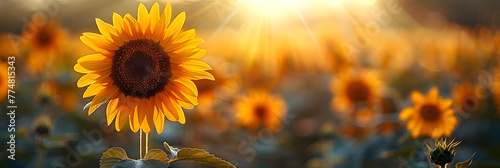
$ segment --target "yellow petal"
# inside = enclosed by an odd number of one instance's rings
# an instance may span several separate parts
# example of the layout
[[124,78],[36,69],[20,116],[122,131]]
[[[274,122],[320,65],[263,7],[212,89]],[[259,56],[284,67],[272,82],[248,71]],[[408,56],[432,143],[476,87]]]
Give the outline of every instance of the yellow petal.
[[112,26],[98,18],[96,18],[96,23],[98,27],[98,28],[102,35],[108,39],[109,41],[113,41],[112,35],[115,36],[117,36],[117,33],[113,26]]
[[172,22],[169,26],[168,25],[167,31],[164,38],[165,38],[177,35],[183,26],[183,25],[185,21],[185,12],[181,12]]
[[147,116],[146,117],[142,123],[141,125],[142,131],[144,131],[146,133],[150,133],[152,129],[153,123],[149,123],[148,120],[148,118],[146,118],[150,116]]
[[177,64],[181,64],[192,59],[198,59],[202,57],[206,54],[206,50],[197,48],[192,50],[188,50],[178,53],[170,53],[171,58],[170,59],[171,62]]
[[413,107],[409,107],[405,109],[400,113],[399,118],[401,120],[406,120],[411,116],[414,114],[414,109]]
[[146,119],[148,123],[148,124],[151,128],[152,130],[154,123],[154,119],[155,121],[154,116],[155,114],[154,113],[155,109],[154,111],[155,106],[154,105],[154,101],[150,99],[148,99],[147,101],[146,99],[147,110]]
[[152,32],[154,32],[155,27],[158,22],[160,16],[159,13],[159,4],[156,2],[155,2],[152,7],[149,14],[150,30]]
[[79,63],[89,61],[100,61],[108,59],[110,59],[109,57],[99,54],[91,54],[89,55],[88,55],[81,57],[76,61]]
[[90,73],[94,71],[91,71],[87,69],[86,69],[79,64],[77,64],[79,63],[75,64],[74,69],[76,72],[83,73]]
[[113,38],[111,39],[107,39],[101,35],[93,33],[82,33],[82,35],[87,39],[83,39],[81,40],[86,40],[91,43],[98,47],[109,51],[113,51],[118,49],[121,44],[119,44],[116,42],[113,41],[118,41],[113,39],[116,36],[110,37],[108,38]]
[[172,83],[171,84],[177,89],[191,96],[196,97],[198,96],[198,93],[196,85],[191,80],[183,78],[177,78],[179,79],[174,79]]
[[175,43],[168,45],[169,46],[165,48],[166,51],[170,51],[174,53],[179,53],[187,50],[188,51],[195,49],[198,46],[205,43],[205,41],[199,38],[194,38],[196,39],[189,40],[185,42],[181,43]]
[[431,88],[429,92],[427,97],[432,100],[433,100],[437,101],[439,98],[439,92],[437,88],[438,87],[434,87],[432,88]]
[[118,112],[117,107],[119,100],[120,99],[117,98],[110,100],[108,103],[106,111],[107,121],[108,126],[110,125],[113,120],[114,120],[117,115]]
[[93,43],[85,36],[80,36],[80,40],[85,44],[91,48],[95,51],[100,53],[104,55],[112,56],[114,54],[114,50],[113,52],[109,50],[105,49],[107,48],[102,48],[98,46]]
[[96,95],[93,99],[89,109],[89,115],[91,114],[100,106],[105,102],[108,100],[113,99],[118,95],[118,88],[115,86],[107,86],[109,87],[96,94]]
[[137,106],[133,106],[133,108],[131,110],[129,118],[129,124],[133,132],[137,132],[138,131],[140,127],[140,123],[138,117],[138,113]]
[[124,108],[120,108],[120,110],[118,112],[117,118],[115,122],[115,128],[118,132],[119,131],[122,129],[126,122],[129,117],[130,110],[128,109],[130,108],[125,107]]
[[147,106],[144,101],[145,100],[140,100],[139,102],[138,100],[137,107],[137,116],[139,124],[142,128],[143,123],[145,120],[146,116]]
[[155,108],[154,117],[155,121],[154,121],[156,129],[158,134],[161,134],[162,130],[163,131],[165,119],[164,115],[158,110],[161,107],[154,106]]
[[158,107],[158,111],[162,112],[167,118],[168,119],[171,121],[175,121],[179,120],[175,118],[169,111],[165,105],[165,104],[159,95],[156,95],[155,98],[156,106]]
[[174,98],[175,97],[178,100],[185,101],[183,102],[190,103],[196,105],[198,105],[197,97],[192,96],[185,94],[178,90],[174,90],[176,89],[172,90],[171,91],[169,94],[172,94]]
[[181,33],[177,36],[173,42],[174,43],[181,43],[186,41],[195,37],[196,35],[195,29],[191,29],[186,31],[185,31]]
[[144,35],[146,29],[148,28],[149,24],[149,15],[147,10],[145,6],[141,3],[140,2],[138,9],[138,21],[141,27],[141,29],[140,29]]
[[201,61],[195,60],[190,60],[178,65],[186,69],[191,69],[199,71],[210,70],[212,70],[212,68],[207,64]]
[[186,78],[194,80],[203,79],[215,80],[214,76],[208,72],[204,71],[190,71],[189,69],[179,68],[173,68],[172,71],[174,75],[179,76],[186,77]]
[[123,20],[121,16],[117,13],[113,13],[113,25],[117,31],[118,33],[122,33],[123,29]]
[[126,31],[130,37],[131,39],[128,40],[141,39],[142,37],[142,33],[140,33],[139,28],[138,26],[137,28],[138,23],[130,14],[126,14],[124,18],[124,27]]
[[98,93],[106,88],[106,86],[100,83],[93,83],[95,84],[91,84],[85,91],[83,95],[83,98],[87,98],[95,95],[98,94]]
[[102,76],[101,75],[93,73],[88,73],[90,74],[87,74],[83,76],[78,80],[77,85],[77,86],[81,88],[94,83],[98,77]]
[[164,104],[170,113],[171,114],[174,116],[176,122],[177,121],[179,120],[179,111],[183,111],[182,110],[179,105],[175,101],[168,97],[163,94],[160,94],[160,95],[163,100]]
[[454,102],[450,99],[445,99],[441,101],[440,107],[444,110],[450,108],[453,103]]
[[424,102],[425,100],[425,98],[420,92],[414,91],[411,94],[411,98],[414,104],[420,104]]

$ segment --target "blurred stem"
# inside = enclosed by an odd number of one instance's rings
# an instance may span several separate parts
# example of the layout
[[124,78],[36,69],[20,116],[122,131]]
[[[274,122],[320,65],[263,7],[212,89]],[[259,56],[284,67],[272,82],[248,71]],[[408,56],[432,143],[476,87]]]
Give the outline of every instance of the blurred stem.
[[445,165],[436,165],[437,168],[447,168],[447,164],[443,164]]
[[145,156],[147,152],[149,147],[148,144],[148,134],[143,131],[141,127],[140,130],[140,159],[143,159]]
[[43,147],[38,147],[38,153],[37,164],[37,168],[42,168],[44,167],[45,153],[46,155],[45,149],[41,148]]

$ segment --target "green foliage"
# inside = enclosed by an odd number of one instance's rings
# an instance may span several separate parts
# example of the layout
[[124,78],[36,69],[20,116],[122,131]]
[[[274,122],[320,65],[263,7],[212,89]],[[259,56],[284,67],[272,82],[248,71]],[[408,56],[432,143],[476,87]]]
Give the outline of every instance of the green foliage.
[[125,150],[118,147],[113,148],[109,149],[105,152],[101,158],[101,162],[100,167],[103,168],[168,168],[168,159],[166,154],[162,150],[156,149],[150,150],[146,155],[144,159],[136,160],[128,158]]
[[179,151],[176,158],[170,161],[170,163],[176,162],[179,161],[189,161],[201,163],[221,168],[235,168],[235,166],[226,161],[224,161],[205,151],[201,149],[184,148]]
[[136,160],[128,158],[125,150],[121,148],[117,147],[111,148],[104,152],[100,162],[100,167],[103,168],[165,168],[169,167],[172,163],[180,161],[188,161],[200,163],[216,167],[223,168],[235,168],[235,166],[228,162],[220,159],[202,149],[185,148],[181,149],[176,148],[172,147],[165,142],[164,144],[166,151],[158,149],[153,149],[148,151],[143,159]]
[[475,157],[475,152],[470,158],[465,161],[460,162],[455,165],[456,168],[466,168],[471,165],[474,155]]

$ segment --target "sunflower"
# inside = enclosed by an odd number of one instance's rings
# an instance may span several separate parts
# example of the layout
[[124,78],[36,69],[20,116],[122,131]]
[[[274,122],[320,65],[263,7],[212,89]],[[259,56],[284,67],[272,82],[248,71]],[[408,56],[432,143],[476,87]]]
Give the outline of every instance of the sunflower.
[[4,62],[0,61],[0,67],[3,71],[4,72],[0,73],[0,102],[6,100],[7,96],[8,88],[9,90],[8,83],[8,75],[6,71],[8,68],[8,64]]
[[281,121],[286,114],[286,105],[282,98],[277,96],[271,95],[263,91],[254,91],[248,95],[241,98],[235,104],[236,111],[237,124],[252,130],[262,125],[267,128],[274,132],[280,131],[281,127]]
[[108,126],[114,119],[116,131],[120,131],[128,119],[131,130],[136,132],[141,128],[145,133],[150,133],[154,124],[158,133],[163,131],[165,117],[171,121],[177,121],[185,124],[185,116],[181,107],[191,109],[198,104],[198,91],[192,80],[205,79],[215,80],[213,76],[205,70],[212,69],[209,65],[196,59],[203,57],[207,51],[196,47],[205,41],[196,37],[195,29],[181,31],[185,20],[185,12],[180,13],[171,23],[171,5],[167,4],[161,16],[159,14],[159,3],[154,3],[149,13],[142,3],[138,6],[138,21],[127,13],[123,18],[119,14],[113,13],[113,25],[108,24],[99,19],[95,20],[101,34],[85,33],[81,37],[81,41],[99,53],[85,56],[78,59],[78,63],[74,67],[75,71],[87,74],[80,78],[77,84],[80,87],[89,86],[82,97],[95,96],[88,106],[90,115],[100,106],[108,101],[106,112]]
[[491,88],[492,96],[494,100],[495,106],[496,104],[498,114],[500,115],[500,67],[496,67],[493,71],[492,77]]
[[427,135],[434,139],[439,138],[443,136],[450,136],[452,132],[457,124],[457,119],[454,115],[454,111],[451,107],[453,102],[451,99],[442,99],[439,95],[438,90],[435,86],[429,92],[425,98],[420,92],[415,91],[411,93],[411,98],[414,104],[414,106],[406,108],[401,112],[399,116],[400,120],[408,120],[407,129],[411,132],[411,136],[415,138],[419,136]]
[[17,37],[10,34],[6,32],[0,32],[0,60],[5,61],[7,60],[7,57],[13,56],[17,55],[17,48],[15,44],[13,39]]
[[464,83],[454,86],[452,93],[454,101],[460,112],[470,113],[471,112],[477,111],[481,106],[481,100],[483,100],[485,92],[484,88],[479,86],[474,85],[469,83]]
[[377,73],[373,71],[363,70],[359,72],[349,71],[341,73],[335,78],[332,81],[330,87],[331,90],[335,95],[331,103],[333,109],[338,112],[350,111],[354,111],[355,107],[360,103],[364,104],[367,107],[371,107],[379,98],[382,90],[381,85],[381,81],[379,78]]
[[32,21],[22,35],[26,42],[25,46],[29,51],[26,60],[29,67],[31,71],[36,74],[42,71],[51,61],[58,52],[60,52],[61,48],[66,37],[66,32],[59,27],[58,23],[52,20],[46,21],[44,17],[40,14],[34,14]]

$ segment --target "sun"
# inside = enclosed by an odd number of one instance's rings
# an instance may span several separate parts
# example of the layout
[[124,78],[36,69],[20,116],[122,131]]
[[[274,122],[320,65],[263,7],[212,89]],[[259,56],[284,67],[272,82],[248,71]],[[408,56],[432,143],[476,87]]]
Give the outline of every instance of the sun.
[[98,53],[85,56],[78,59],[78,63],[74,67],[75,71],[86,74],[80,78],[77,85],[81,87],[89,86],[82,97],[95,97],[89,104],[89,115],[102,105],[108,102],[106,110],[108,126],[114,119],[116,131],[120,131],[128,119],[131,130],[136,132],[140,129],[147,133],[151,132],[154,124],[158,133],[163,131],[165,117],[171,121],[186,122],[182,108],[192,109],[197,103],[198,90],[192,80],[205,79],[215,80],[213,76],[205,70],[211,70],[210,65],[197,60],[205,55],[206,51],[197,47],[205,41],[196,37],[195,29],[185,31],[181,30],[185,21],[185,12],[180,13],[171,23],[171,5],[167,4],[161,15],[159,13],[159,6],[157,2],[153,4],[149,13],[145,6],[141,3],[138,8],[138,20],[127,14],[123,17],[116,13],[113,14],[113,25],[108,24],[99,19],[95,19],[101,34],[89,33],[84,33],[80,40]]
[[412,137],[416,138],[420,136],[429,136],[434,139],[437,139],[443,136],[449,137],[457,124],[457,119],[454,114],[454,110],[451,108],[453,101],[450,99],[442,99],[439,95],[438,90],[435,86],[429,92],[425,98],[421,93],[415,91],[411,93],[411,98],[414,104],[414,106],[406,108],[401,112],[399,116],[400,120],[404,121],[408,120],[407,128],[411,133]]
[[237,124],[240,126],[248,128],[250,130],[256,130],[260,125],[274,132],[280,131],[281,127],[281,122],[283,118],[286,114],[286,104],[281,97],[271,95],[263,91],[253,91],[248,95],[244,96],[239,99],[235,104]]

